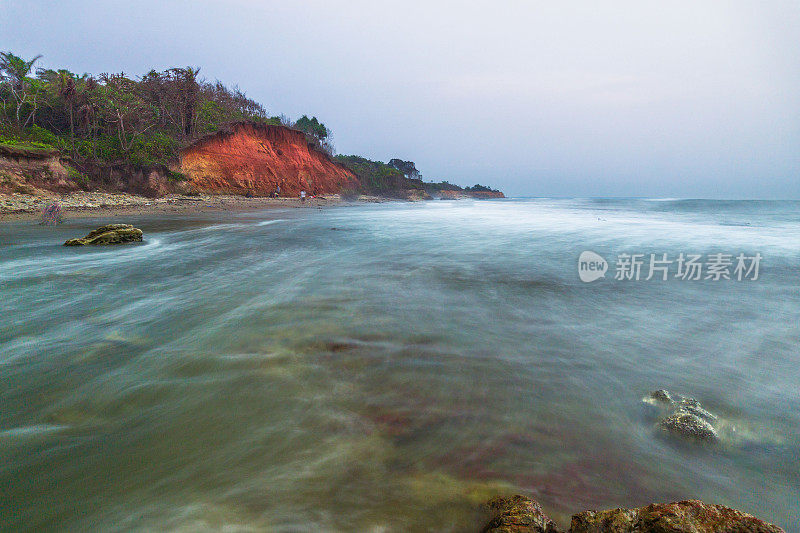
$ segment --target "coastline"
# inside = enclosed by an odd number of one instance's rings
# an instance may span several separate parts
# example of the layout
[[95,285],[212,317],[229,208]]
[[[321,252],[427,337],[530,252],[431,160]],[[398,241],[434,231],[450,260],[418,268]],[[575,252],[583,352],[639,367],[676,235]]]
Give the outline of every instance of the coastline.
[[62,207],[62,213],[67,217],[96,218],[114,218],[123,216],[174,213],[188,214],[215,211],[240,211],[269,208],[304,208],[342,206],[358,203],[380,203],[392,200],[386,198],[363,196],[356,200],[344,200],[338,195],[330,195],[308,198],[304,203],[298,198],[247,197],[235,195],[207,195],[191,196],[176,194],[153,198],[125,193],[109,193],[93,192],[90,193],[55,194],[51,196],[38,196],[26,194],[0,194],[0,222],[35,221],[41,220],[43,208],[51,202],[58,202]]

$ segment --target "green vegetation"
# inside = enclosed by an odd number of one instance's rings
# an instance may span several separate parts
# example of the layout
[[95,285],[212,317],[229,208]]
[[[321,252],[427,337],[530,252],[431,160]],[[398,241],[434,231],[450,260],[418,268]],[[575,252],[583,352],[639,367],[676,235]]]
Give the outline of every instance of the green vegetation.
[[[316,117],[303,116],[294,123],[283,116],[269,116],[262,105],[248,97],[237,88],[230,89],[218,81],[210,82],[199,77],[200,69],[196,67],[171,68],[161,72],[153,70],[142,76],[132,77],[125,74],[77,74],[65,69],[35,68],[42,56],[26,60],[9,52],[0,52],[0,152],[8,154],[45,156],[58,152],[70,158],[85,174],[70,167],[69,178],[85,184],[99,167],[117,164],[140,166],[162,165],[167,167],[176,162],[180,149],[198,138],[222,130],[230,123],[244,121],[287,126],[303,132],[310,143],[333,155],[332,132]],[[337,160],[355,173],[361,182],[360,190],[346,192],[394,196],[416,190],[420,192],[463,189],[448,183],[424,183],[413,162],[393,158],[388,164],[356,156],[338,156]],[[168,176],[171,181],[184,181],[187,177],[172,171]],[[490,190],[477,184],[473,190]]]
[[69,165],[65,165],[67,172],[68,178],[75,181],[83,187],[87,186],[89,182],[89,178],[84,174],[73,167]]
[[324,143],[331,133],[329,129],[315,117],[310,118],[306,115],[304,115],[294,123],[294,128],[314,137]]
[[355,155],[346,156],[340,155],[335,158],[342,164],[351,170],[358,178],[362,186],[362,193],[391,196],[398,191],[403,190],[415,189],[424,190],[424,183],[419,179],[409,179],[399,170],[385,163],[374,161]]
[[418,179],[421,177],[420,173],[416,168],[415,163],[411,161],[406,161],[399,159],[395,158],[388,161],[388,166],[398,170],[399,171],[408,178],[413,179]]
[[447,181],[440,182],[429,182],[425,183],[425,189],[431,194],[447,190],[450,191],[463,191],[464,189],[458,185],[452,184]]
[[360,194],[371,194],[391,197],[395,196],[406,197],[408,192],[414,190],[432,195],[437,195],[443,191],[472,192],[498,192],[493,189],[477,184],[472,187],[464,188],[446,181],[436,182],[425,182],[421,179],[421,175],[413,162],[399,159],[392,159],[387,163],[376,161],[353,155],[348,156],[340,155],[335,158],[354,173],[362,184]]
[[167,176],[170,181],[175,182],[187,181],[188,177],[184,174],[176,171],[168,170],[167,172]]
[[498,190],[490,188],[491,187],[480,185],[481,184],[476,184],[475,186],[469,187],[464,188],[465,191],[472,192],[499,192]]
[[41,56],[26,60],[8,52],[0,52],[0,145],[22,149],[58,150],[84,165],[97,164],[168,165],[176,160],[180,147],[202,136],[216,132],[231,122],[246,121],[291,126],[304,132],[310,141],[330,152],[330,131],[315,117],[304,116],[294,124],[282,117],[270,117],[263,106],[235,88],[230,89],[218,81],[208,82],[199,77],[200,69],[195,67],[173,68],[160,72],[153,70],[140,77],[131,77],[124,74],[79,75],[64,69],[35,68]]

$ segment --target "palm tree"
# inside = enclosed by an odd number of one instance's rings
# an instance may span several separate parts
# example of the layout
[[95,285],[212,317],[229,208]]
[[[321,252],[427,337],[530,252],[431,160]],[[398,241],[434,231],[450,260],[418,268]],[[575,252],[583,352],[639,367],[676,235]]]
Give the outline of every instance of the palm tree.
[[63,98],[68,107],[69,112],[70,132],[71,150],[74,154],[74,106],[77,94],[77,88],[75,78],[71,72],[62,69],[58,71],[58,95]]
[[98,97],[97,93],[100,87],[97,81],[92,76],[84,75],[83,89],[80,94],[81,98],[80,104],[77,110],[79,118],[91,140],[92,152],[92,157],[96,159],[96,139],[95,132],[98,126],[97,122],[99,111]]
[[[16,101],[16,118],[17,126],[20,126],[20,110],[25,103],[29,103],[29,97],[31,96],[28,92],[29,83],[28,76],[31,73],[33,65],[43,56],[39,55],[28,61],[26,61],[10,52],[0,52],[0,81],[8,85],[13,96]],[[35,113],[35,99],[33,103]]]
[[175,94],[176,103],[179,109],[178,113],[180,120],[180,126],[181,134],[187,137],[191,137],[193,133],[197,117],[197,109],[200,96],[200,85],[197,78],[200,71],[200,67],[194,67],[188,66],[184,68],[172,68],[167,71],[167,75],[174,83],[176,89]]

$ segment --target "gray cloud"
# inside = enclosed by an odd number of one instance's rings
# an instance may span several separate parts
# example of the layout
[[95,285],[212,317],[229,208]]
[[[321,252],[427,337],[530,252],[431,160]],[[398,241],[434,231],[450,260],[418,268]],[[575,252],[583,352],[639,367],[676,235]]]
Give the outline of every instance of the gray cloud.
[[793,1],[593,2],[420,2],[340,1],[268,2],[97,2],[78,0],[67,3],[6,0],[0,8],[1,46],[28,56],[43,53],[45,66],[65,66],[79,72],[123,71],[133,74],[176,65],[201,65],[203,76],[238,85],[276,114],[316,114],[333,129],[338,150],[384,160],[395,156],[416,161],[425,176],[467,184],[488,182],[516,195],[800,198],[800,5]]

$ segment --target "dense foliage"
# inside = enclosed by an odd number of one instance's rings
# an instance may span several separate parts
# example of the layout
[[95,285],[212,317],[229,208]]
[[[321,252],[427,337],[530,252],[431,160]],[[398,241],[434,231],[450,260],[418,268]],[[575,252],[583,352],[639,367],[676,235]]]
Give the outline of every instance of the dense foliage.
[[362,185],[360,193],[380,195],[390,197],[413,190],[423,191],[431,195],[436,195],[442,191],[473,192],[499,192],[493,189],[477,184],[472,187],[465,188],[447,181],[435,182],[425,182],[421,179],[421,175],[413,162],[399,159],[393,159],[386,163],[371,160],[355,155],[340,155],[335,158],[351,170],[357,177]]
[[262,105],[248,97],[237,88],[230,89],[218,81],[210,82],[199,78],[200,68],[173,68],[160,72],[153,70],[140,77],[133,77],[123,74],[79,75],[64,69],[35,68],[40,56],[27,60],[3,51],[0,55],[0,144],[36,147],[43,149],[54,148],[79,160],[109,163],[168,164],[174,160],[181,146],[201,136],[218,131],[226,124],[237,121],[251,121],[292,126],[305,132],[311,141],[330,151],[330,131],[315,118],[304,116],[294,124],[282,117],[270,117]]
[[388,162],[388,166],[398,170],[408,178],[416,179],[420,178],[420,172],[416,168],[415,163],[411,161],[405,161],[397,158],[393,158]]
[[425,187],[427,191],[431,194],[447,190],[448,191],[463,191],[464,189],[460,186],[452,184],[447,181],[443,181],[441,182],[431,182],[425,183]]
[[[10,52],[0,52],[0,152],[31,151],[46,152],[56,150],[87,167],[93,165],[127,164],[140,165],[169,165],[176,161],[179,148],[198,138],[218,131],[231,122],[247,121],[288,126],[303,132],[309,142],[333,155],[332,132],[315,117],[304,115],[294,123],[283,116],[270,116],[262,105],[248,97],[237,88],[229,88],[218,81],[210,82],[199,77],[200,69],[193,67],[172,68],[161,72],[153,70],[138,78],[123,74],[78,75],[65,69],[36,68],[41,56],[26,60]],[[384,163],[357,156],[337,156],[338,161],[353,171],[362,183],[359,192],[391,196],[400,191],[424,191],[464,190],[446,182],[424,184],[414,162],[394,159]],[[482,191],[492,189],[477,185],[469,190]]]
[[385,163],[371,160],[355,155],[340,155],[335,158],[352,171],[360,181],[364,193],[391,196],[393,192],[411,189],[424,189],[424,185],[420,179],[409,179],[399,170]]
[[481,184],[476,184],[475,186],[469,187],[464,188],[465,191],[474,192],[490,192],[494,193],[499,192],[497,189],[493,189],[487,186],[479,185]]

